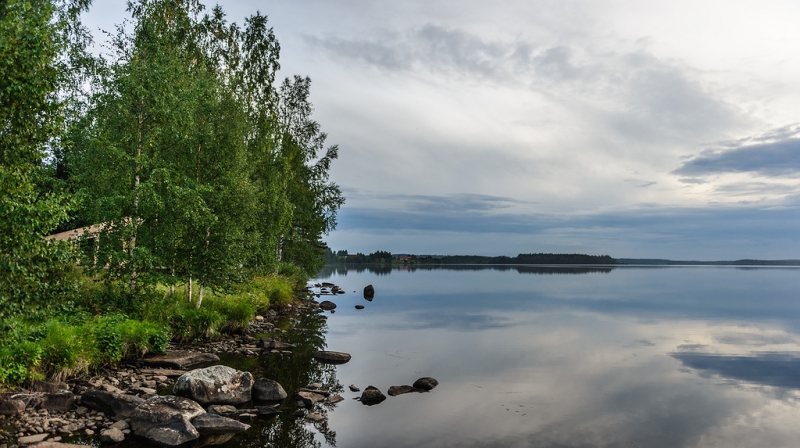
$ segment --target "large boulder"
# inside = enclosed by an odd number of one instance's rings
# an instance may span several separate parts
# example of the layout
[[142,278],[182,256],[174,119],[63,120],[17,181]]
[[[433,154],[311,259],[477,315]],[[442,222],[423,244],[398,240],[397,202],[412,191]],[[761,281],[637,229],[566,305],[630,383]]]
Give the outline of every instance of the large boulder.
[[67,390],[62,390],[57,392],[47,393],[39,406],[43,409],[45,409],[50,412],[67,412],[75,406],[76,399],[73,393]]
[[116,393],[99,390],[89,390],[82,394],[81,399],[81,405],[104,413],[112,418],[119,419],[125,419],[129,418],[135,409],[146,400],[136,396]]
[[251,373],[237,370],[226,366],[218,365],[188,372],[177,379],[173,389],[174,394],[190,398],[203,405],[216,404],[229,404],[233,405],[245,403],[251,400],[251,392],[254,381]]
[[259,378],[252,387],[252,396],[254,400],[267,401],[283,401],[288,395],[278,382],[265,378]]
[[193,419],[191,422],[198,432],[203,435],[210,434],[223,434],[244,432],[250,428],[250,425],[244,424],[236,420],[235,420],[215,414],[201,414]]
[[329,351],[317,351],[313,356],[314,359],[321,362],[331,364],[342,364],[347,363],[351,359],[351,355],[346,353],[341,352]]
[[374,297],[375,293],[374,287],[370,284],[365,287],[363,293],[364,298],[369,301],[372,301]]
[[0,415],[12,415],[19,414],[23,413],[26,407],[26,402],[23,400],[17,398],[5,397],[0,396]]
[[188,351],[171,351],[164,354],[145,357],[139,361],[142,365],[150,367],[160,367],[172,369],[188,369],[212,365],[219,362],[219,357],[212,353],[204,353]]
[[362,404],[371,406],[372,405],[378,404],[384,401],[386,397],[380,390],[375,387],[370,385],[363,391],[360,400]]
[[195,427],[191,424],[191,420],[207,412],[198,403],[185,397],[173,396],[157,396],[149,399],[136,408],[130,418],[130,426],[135,434],[158,444],[166,446],[176,446],[199,438],[200,434]]

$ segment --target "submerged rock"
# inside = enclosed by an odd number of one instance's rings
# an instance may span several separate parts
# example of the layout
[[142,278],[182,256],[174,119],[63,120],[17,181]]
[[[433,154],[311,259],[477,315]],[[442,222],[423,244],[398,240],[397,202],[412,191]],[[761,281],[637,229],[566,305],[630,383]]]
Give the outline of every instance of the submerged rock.
[[391,386],[388,390],[388,395],[393,396],[414,392],[423,392],[426,390],[416,388],[408,385],[404,385],[400,386]]
[[337,306],[335,303],[327,300],[320,302],[319,307],[320,309],[327,310],[332,310],[336,308]]
[[384,401],[386,397],[380,390],[375,387],[370,385],[363,391],[360,400],[362,404],[370,406],[378,404]]
[[294,344],[283,342],[270,338],[263,338],[258,341],[256,345],[259,347],[266,349],[283,351],[286,350],[290,350],[296,348]]
[[335,364],[342,364],[347,363],[351,359],[351,355],[346,353],[341,352],[329,351],[318,351],[312,356],[317,360],[324,363]]
[[226,366],[218,365],[201,369],[190,371],[178,378],[173,388],[174,394],[190,398],[203,405],[214,404],[241,404],[251,400],[251,391],[254,381],[251,373],[240,371]]
[[232,419],[214,414],[201,414],[193,419],[191,422],[198,432],[203,435],[210,434],[222,434],[243,432],[249,429],[251,426]]

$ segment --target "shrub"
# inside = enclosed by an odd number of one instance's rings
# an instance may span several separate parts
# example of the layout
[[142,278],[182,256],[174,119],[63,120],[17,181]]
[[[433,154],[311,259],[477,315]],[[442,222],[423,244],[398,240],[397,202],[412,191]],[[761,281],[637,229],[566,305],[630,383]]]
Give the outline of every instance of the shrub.
[[224,318],[224,322],[219,330],[223,332],[235,332],[246,328],[255,316],[257,308],[255,301],[247,294],[232,294],[230,295],[210,297],[204,304],[209,309],[217,312]]
[[46,375],[58,380],[62,380],[75,375],[87,372],[90,367],[94,342],[91,334],[86,332],[86,324],[82,326],[73,326],[54,319],[46,322],[46,337],[40,342],[44,352],[42,367]]

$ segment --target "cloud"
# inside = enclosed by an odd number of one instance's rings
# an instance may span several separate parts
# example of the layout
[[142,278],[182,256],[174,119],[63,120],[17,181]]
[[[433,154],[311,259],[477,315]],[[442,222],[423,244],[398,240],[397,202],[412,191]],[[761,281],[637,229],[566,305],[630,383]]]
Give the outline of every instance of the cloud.
[[718,151],[706,151],[685,163],[671,173],[678,175],[696,177],[727,173],[752,173],[769,177],[779,177],[794,176],[800,173],[800,139],[795,136],[778,141],[756,144]]

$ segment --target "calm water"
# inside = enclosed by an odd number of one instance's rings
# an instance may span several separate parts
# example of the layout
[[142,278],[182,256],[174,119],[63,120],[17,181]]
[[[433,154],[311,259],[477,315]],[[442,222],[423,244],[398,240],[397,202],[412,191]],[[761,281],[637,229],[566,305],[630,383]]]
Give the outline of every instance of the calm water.
[[[308,330],[288,335],[289,341],[309,343],[308,349],[290,358],[223,359],[229,364],[277,379],[289,390],[315,380],[341,391],[346,401],[327,407],[328,423],[316,426],[284,415],[231,440],[226,446],[468,447],[800,447],[800,269],[708,267],[632,268],[606,269],[547,269],[527,268],[390,271],[326,271],[319,278],[339,284],[348,292],[333,299],[339,305],[334,315],[305,317],[299,326]],[[421,376],[434,376],[441,384],[430,393],[400,395],[371,408],[358,403],[346,385],[374,385],[385,393],[390,386],[409,384]],[[350,352],[353,360],[342,366],[322,366],[309,359],[312,350],[323,343],[331,350]],[[374,302],[365,302],[360,292],[369,283],[377,289]]]

